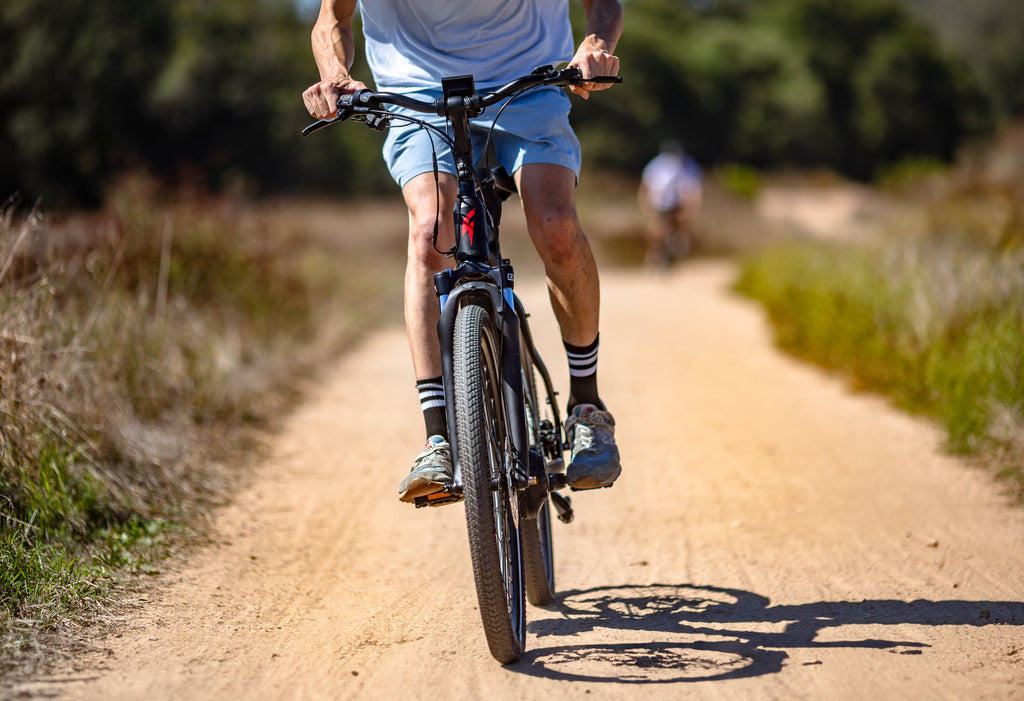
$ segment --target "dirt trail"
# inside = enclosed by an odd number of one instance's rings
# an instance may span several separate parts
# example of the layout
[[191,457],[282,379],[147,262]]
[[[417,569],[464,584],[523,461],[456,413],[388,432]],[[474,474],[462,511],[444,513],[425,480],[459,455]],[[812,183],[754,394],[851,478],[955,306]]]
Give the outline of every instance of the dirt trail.
[[[97,670],[24,690],[74,699],[290,699],[609,698],[1024,699],[1024,511],[1009,506],[986,476],[941,453],[937,431],[776,352],[758,310],[725,292],[733,270],[725,263],[692,263],[662,277],[614,273],[603,278],[602,388],[616,418],[625,472],[614,489],[578,494],[575,524],[555,524],[559,599],[550,609],[529,608],[528,653],[518,666],[502,669],[487,653],[475,607],[462,507],[416,510],[397,502],[395,488],[422,433],[401,330],[375,334],[334,368],[293,417],[250,487],[218,518],[218,543],[199,554],[132,618]],[[535,283],[522,286],[543,350],[564,387],[563,363],[543,290]]]

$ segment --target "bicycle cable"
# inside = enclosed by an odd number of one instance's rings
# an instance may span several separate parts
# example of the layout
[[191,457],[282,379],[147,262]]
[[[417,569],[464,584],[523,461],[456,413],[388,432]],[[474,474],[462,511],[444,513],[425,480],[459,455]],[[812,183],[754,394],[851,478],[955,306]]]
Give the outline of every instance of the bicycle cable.
[[524,88],[510,95],[506,101],[500,107],[494,117],[488,130],[484,145],[483,151],[485,159],[485,166],[487,166],[490,158],[490,149],[492,141],[492,137],[497,123],[503,112],[512,102],[530,90],[541,86],[534,86],[532,87]]
[[440,209],[441,192],[439,182],[439,173],[437,153],[433,140],[433,136],[428,130],[428,138],[430,139],[432,154],[432,164],[435,187],[435,217],[432,235],[432,246],[435,251],[448,257],[453,256],[457,246],[453,244],[453,246],[446,252],[438,248],[437,244],[439,233]]
[[386,121],[396,119],[412,124],[423,130],[427,131],[432,153],[432,167],[435,184],[435,217],[432,235],[432,247],[439,253],[447,257],[453,256],[457,247],[453,245],[447,252],[438,248],[437,241],[439,236],[440,206],[441,194],[440,189],[437,150],[434,140],[435,135],[440,136],[454,154],[455,147],[454,140],[446,133],[422,119],[408,115],[398,114],[386,109],[370,109],[366,112],[381,118]]

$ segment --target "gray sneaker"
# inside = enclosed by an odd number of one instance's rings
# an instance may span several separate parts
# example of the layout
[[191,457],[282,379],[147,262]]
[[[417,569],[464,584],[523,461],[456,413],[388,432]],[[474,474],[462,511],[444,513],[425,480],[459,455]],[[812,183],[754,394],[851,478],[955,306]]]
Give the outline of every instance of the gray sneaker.
[[414,503],[416,498],[435,493],[449,487],[453,480],[453,468],[449,442],[441,436],[435,435],[428,438],[423,450],[416,458],[411,471],[401,483],[399,487],[400,501]]
[[602,410],[591,404],[583,404],[575,407],[566,422],[566,436],[571,448],[571,460],[567,469],[566,480],[571,488],[580,490],[612,486],[621,471],[619,453],[614,440],[614,419],[608,411]]

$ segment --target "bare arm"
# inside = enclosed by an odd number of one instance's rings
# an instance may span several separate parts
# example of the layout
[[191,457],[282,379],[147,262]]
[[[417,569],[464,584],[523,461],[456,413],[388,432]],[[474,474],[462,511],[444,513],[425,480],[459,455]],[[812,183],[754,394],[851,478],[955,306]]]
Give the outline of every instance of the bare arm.
[[[621,6],[617,0],[581,0],[586,16],[585,35],[570,65],[578,67],[581,71],[584,78],[599,76],[617,75],[619,70],[619,59],[614,54],[614,49],[623,30],[623,18]],[[586,99],[591,91],[607,89],[611,84],[588,83],[570,89]]]
[[325,119],[335,115],[338,96],[365,88],[364,84],[351,78],[349,71],[354,59],[354,43],[352,31],[352,21],[357,0],[322,0],[320,12],[311,34],[312,52],[319,71],[321,80],[303,91],[303,100],[312,117]]

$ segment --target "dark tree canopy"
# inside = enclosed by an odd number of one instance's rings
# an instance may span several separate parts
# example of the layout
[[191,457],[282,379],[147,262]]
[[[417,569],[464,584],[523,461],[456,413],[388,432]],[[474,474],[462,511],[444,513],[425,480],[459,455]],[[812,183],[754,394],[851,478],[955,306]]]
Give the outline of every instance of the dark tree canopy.
[[[864,179],[908,156],[950,157],[963,140],[1024,109],[1024,42],[1024,4],[1014,0],[981,0],[961,6],[960,24],[945,22],[937,0],[630,0],[624,4],[626,30],[618,48],[625,83],[577,105],[573,115],[590,165],[635,174],[665,136],[679,137],[704,164],[735,162],[762,168],[824,166]],[[212,189],[242,186],[247,191],[317,190],[358,194],[392,187],[379,160],[380,135],[355,127],[330,130],[302,140],[298,131],[308,122],[299,93],[317,77],[309,46],[310,19],[285,0],[109,0],[105,2],[4,0],[0,10],[0,202],[16,192],[50,207],[98,203],[111,180],[127,170],[144,170],[172,179],[187,176]],[[369,81],[359,42],[355,73]],[[582,29],[579,2],[570,2],[578,33]]]

